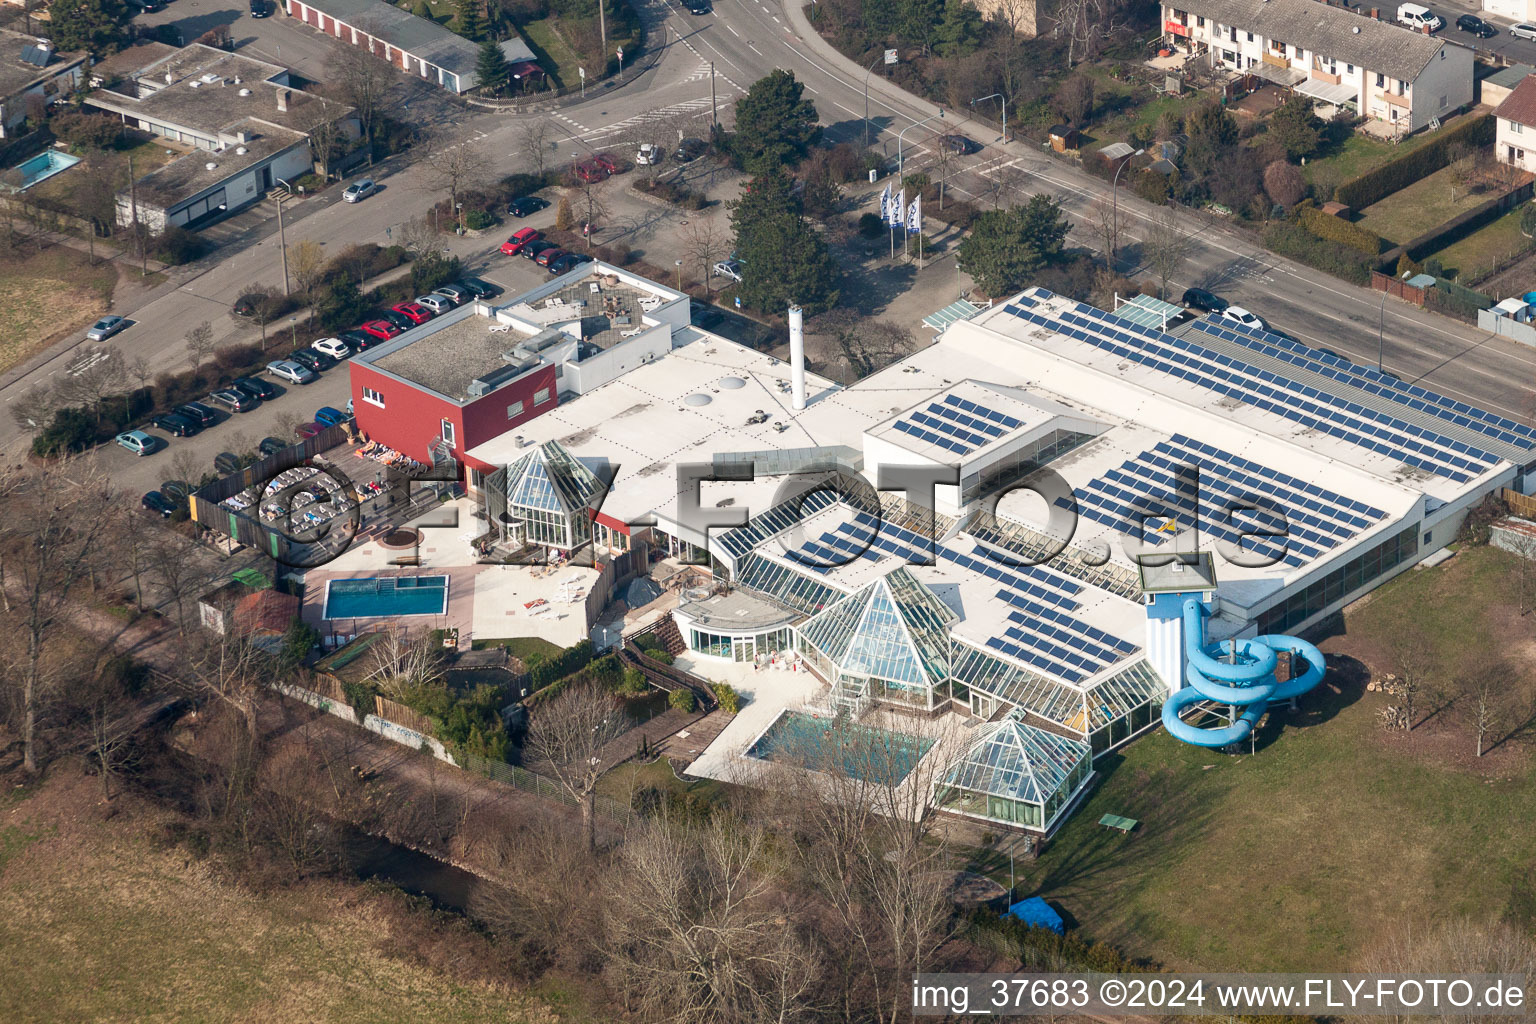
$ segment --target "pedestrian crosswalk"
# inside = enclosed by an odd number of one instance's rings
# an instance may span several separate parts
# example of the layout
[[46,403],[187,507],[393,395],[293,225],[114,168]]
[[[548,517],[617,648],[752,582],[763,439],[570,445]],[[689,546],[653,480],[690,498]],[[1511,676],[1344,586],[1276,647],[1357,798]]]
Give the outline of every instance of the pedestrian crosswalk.
[[652,111],[647,111],[597,129],[583,130],[582,138],[589,142],[602,138],[623,133],[627,130],[641,125],[666,122],[674,120],[684,120],[703,115],[710,109],[711,102],[708,96],[666,106]]

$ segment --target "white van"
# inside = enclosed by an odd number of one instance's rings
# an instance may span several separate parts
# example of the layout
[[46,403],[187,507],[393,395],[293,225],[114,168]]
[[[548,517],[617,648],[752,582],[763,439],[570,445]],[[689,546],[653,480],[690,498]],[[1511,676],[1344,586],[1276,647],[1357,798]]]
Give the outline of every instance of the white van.
[[1416,3],[1404,3],[1397,9],[1397,21],[1417,31],[1423,31],[1427,28],[1431,32],[1437,31],[1444,27],[1445,22],[1428,8]]

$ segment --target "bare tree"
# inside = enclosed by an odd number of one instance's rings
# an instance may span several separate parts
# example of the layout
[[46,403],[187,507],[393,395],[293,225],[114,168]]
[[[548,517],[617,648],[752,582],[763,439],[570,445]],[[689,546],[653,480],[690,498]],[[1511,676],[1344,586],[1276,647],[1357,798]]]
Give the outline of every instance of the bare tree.
[[1159,280],[1159,298],[1166,298],[1168,283],[1183,267],[1194,248],[1194,234],[1173,210],[1165,207],[1152,222],[1142,243],[1142,255]]
[[585,842],[589,851],[596,849],[595,800],[597,781],[606,767],[601,760],[603,748],[622,731],[622,716],[612,696],[595,683],[584,682],[572,685],[555,697],[545,701],[533,712],[524,751],[525,760],[531,769],[552,777],[581,807]]
[[237,713],[245,727],[247,737],[253,742],[259,739],[259,712],[266,684],[272,678],[271,663],[244,638],[228,634],[219,635],[203,631],[185,640],[180,660],[180,676],[198,692],[221,703]]
[[[1536,943],[1529,934],[1502,921],[1478,921],[1458,916],[1384,928],[1378,933],[1372,946],[1362,957],[1358,969],[1372,973],[1403,976],[1430,973],[1520,975],[1529,977],[1536,968]],[[1496,1008],[1484,1013],[1458,1014],[1454,1019],[1471,1024],[1488,1024],[1511,1019]],[[1424,1010],[1412,1016],[1379,1018],[1400,1024],[1425,1019]]]
[[457,210],[460,195],[483,184],[490,177],[490,164],[481,149],[464,141],[452,142],[444,137],[429,145],[429,151],[422,162],[426,172],[423,185],[437,195],[447,191],[450,212]]
[[198,378],[202,363],[212,352],[216,345],[211,324],[205,321],[185,333],[185,346],[193,362],[193,376]]
[[691,219],[683,231],[683,241],[686,255],[691,260],[697,261],[701,270],[701,278],[709,291],[713,264],[729,250],[729,232],[715,213],[710,212]]
[[904,326],[867,316],[854,308],[840,307],[815,317],[809,326],[812,332],[832,337],[840,354],[855,379],[863,378],[912,351],[916,342],[910,330]]
[[1092,224],[1099,237],[1103,252],[1110,267],[1116,266],[1119,249],[1124,239],[1126,226],[1110,197],[1100,195],[1094,200],[1092,210]]
[[597,229],[596,225],[608,217],[609,211],[605,193],[599,184],[594,182],[579,182],[575,188],[575,200],[572,205],[583,217],[583,229],[588,249],[592,247],[594,235]]
[[138,355],[127,362],[125,369],[127,375],[137,383],[139,389],[147,391],[153,378],[155,372],[146,357]]
[[134,693],[129,692],[128,678],[135,670],[128,658],[107,655],[97,660],[98,664],[77,673],[68,697],[75,705],[86,735],[86,753],[93,763],[101,783],[103,801],[113,800],[112,780],[134,760],[135,737],[143,721],[141,714],[146,693],[142,687]]
[[386,699],[407,703],[410,695],[424,688],[442,685],[442,645],[434,644],[430,632],[412,638],[404,629],[389,629],[369,648],[374,666],[374,677]]
[[314,315],[313,304],[315,290],[324,279],[327,262],[325,252],[320,243],[307,239],[289,247],[288,262],[295,283],[304,294],[306,306],[310,308],[309,319],[313,324]]
[[104,150],[98,150],[88,155],[80,168],[84,173],[77,176],[78,187],[74,193],[76,212],[90,223],[87,233],[90,260],[93,264],[97,261],[94,246],[97,236],[109,236],[116,223],[119,183],[124,172],[116,156]]
[[1388,692],[1398,700],[1396,720],[1397,727],[1408,732],[1416,726],[1421,703],[1439,663],[1438,653],[1431,639],[1408,615],[1392,625],[1387,637],[1388,652],[1396,670],[1396,678]]
[[66,403],[75,404],[91,409],[96,422],[100,424],[102,404],[108,396],[119,393],[126,384],[127,372],[121,351],[114,346],[93,350],[85,350],[66,363],[65,373],[55,386],[55,394]]
[[533,174],[541,179],[546,175],[550,153],[557,143],[553,123],[545,116],[536,116],[519,123],[515,130],[517,148],[521,149],[531,164]]
[[419,254],[434,251],[438,248],[437,234],[429,218],[422,216],[407,221],[397,226],[396,234],[402,247],[414,254]]
[[206,471],[203,463],[192,451],[178,446],[170,460],[171,479],[182,481],[194,489],[199,486]]
[[[1516,520],[1514,527],[1508,530],[1502,546],[1516,557],[1512,570],[1520,615],[1525,615],[1531,610],[1536,589],[1536,533],[1526,532],[1522,521]],[[1530,528],[1536,531],[1536,525]]]
[[204,563],[180,536],[167,533],[158,537],[146,554],[151,577],[159,588],[175,605],[178,631],[182,636],[186,636],[188,623],[186,611],[187,602],[194,598],[210,580],[212,574]]
[[49,385],[40,383],[34,385],[17,397],[10,407],[11,416],[19,428],[35,435],[50,424],[55,413],[61,404],[56,390]]
[[[339,43],[333,48],[326,65],[332,72],[342,98],[356,110],[368,152],[369,165],[372,165],[375,130],[384,95],[393,81],[395,74],[394,66],[384,59],[382,52],[375,52],[371,41],[369,46],[351,46]],[[359,30],[370,33],[366,38],[372,41],[375,37],[366,24],[358,24]]]

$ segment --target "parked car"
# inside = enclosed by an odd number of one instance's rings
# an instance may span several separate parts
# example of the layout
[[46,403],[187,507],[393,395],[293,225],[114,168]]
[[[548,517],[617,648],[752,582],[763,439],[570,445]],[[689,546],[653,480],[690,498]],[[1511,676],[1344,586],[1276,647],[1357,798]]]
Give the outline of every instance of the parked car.
[[173,411],[177,414],[195,422],[201,427],[207,428],[217,422],[217,415],[214,410],[198,402],[190,402],[177,406]]
[[326,355],[331,358],[338,361],[348,358],[352,354],[352,350],[345,341],[335,337],[318,339],[311,343],[311,348]]
[[585,263],[593,262],[593,257],[580,253],[568,253],[550,262],[548,268],[549,272],[556,275],[563,274]]
[[319,434],[324,428],[321,424],[314,422],[310,422],[301,425],[295,429],[299,438],[306,440]]
[[685,6],[690,13],[696,15],[703,15],[709,13],[711,9],[710,0],[685,0]]
[[1536,24],[1526,23],[1518,23],[1511,26],[1508,30],[1509,34],[1514,37],[1530,40],[1536,40]]
[[957,155],[968,155],[979,151],[981,146],[965,136],[957,134],[949,134],[942,137],[941,144],[950,152]]
[[1397,11],[1397,21],[1417,31],[1422,31],[1427,28],[1431,33],[1444,27],[1444,21],[1428,8],[1416,3],[1405,3],[1400,5]]
[[594,159],[578,163],[574,169],[574,176],[580,181],[586,183],[598,183],[607,179],[611,173],[604,165],[597,163]]
[[453,303],[445,296],[433,294],[417,296],[415,302],[431,310],[436,314],[440,315],[453,309]]
[[238,388],[232,386],[212,392],[209,397],[210,401],[236,413],[248,411],[255,408],[259,402],[259,398]]
[[691,323],[695,326],[707,330],[712,328],[724,321],[725,317],[722,312],[711,307],[700,308],[695,306],[691,318]]
[[258,447],[259,453],[265,457],[270,456],[290,446],[291,442],[287,442],[275,437],[268,436],[261,441]]
[[715,264],[712,269],[715,275],[726,277],[739,283],[742,281],[741,269],[743,265],[740,261],[733,259],[728,259]]
[[319,373],[332,368],[336,365],[336,360],[329,356],[311,348],[300,348],[289,354],[285,359],[294,362],[315,373]]
[[328,428],[349,418],[346,414],[332,407],[324,406],[317,410],[315,414],[315,421]]
[[150,13],[162,10],[164,6],[163,0],[125,0],[125,5],[131,14]]
[[1200,288],[1189,288],[1183,293],[1182,302],[1186,307],[1208,312],[1221,313],[1229,307],[1230,303],[1211,292]]
[[378,317],[403,332],[416,326],[415,322],[408,317],[392,309],[387,309],[379,312]]
[[157,440],[141,430],[132,430],[117,435],[115,439],[117,444],[129,450],[138,456],[145,456],[154,451],[157,446]]
[[663,160],[665,153],[660,147],[650,143],[641,143],[638,149],[635,160],[637,165],[645,166],[658,164]]
[[155,427],[161,429],[174,436],[185,437],[194,435],[201,429],[200,425],[185,417],[173,412],[159,415],[153,418],[152,423]]
[[256,399],[263,400],[276,398],[279,394],[277,387],[270,382],[250,377],[242,377],[232,381],[230,387],[243,392]]
[[540,253],[558,248],[556,243],[546,240],[540,240],[529,243],[523,247],[520,253],[524,258],[533,261]]
[[514,233],[501,247],[501,252],[505,255],[517,255],[523,246],[542,237],[542,232],[533,228],[524,228]]
[[695,138],[683,138],[674,152],[674,159],[681,163],[689,163],[704,155],[709,149],[708,143],[701,139]]
[[359,202],[377,191],[377,184],[372,179],[361,179],[348,186],[343,193],[343,201],[350,203]]
[[549,207],[548,201],[541,198],[530,196],[514,198],[509,204],[507,212],[511,216],[521,218]]
[[445,296],[452,300],[456,306],[464,304],[472,298],[472,293],[458,284],[451,283],[442,286],[434,290],[433,294]]
[[1239,306],[1229,306],[1218,315],[1224,319],[1246,327],[1262,329],[1265,325],[1261,319],[1256,315]]
[[158,514],[163,518],[169,518],[174,515],[178,506],[157,489],[145,493],[141,499],[141,508],[149,512]]
[[317,379],[317,374],[296,360],[288,359],[286,360],[276,360],[267,364],[266,369],[269,374],[283,380],[296,384],[307,384]]
[[269,16],[272,12],[272,7],[271,0],[250,0],[249,10],[252,18],[264,18]]
[[590,162],[604,168],[609,174],[616,175],[622,173],[627,169],[627,165],[617,156],[609,152],[599,152],[592,156]]
[[339,332],[337,337],[346,343],[356,351],[366,350],[376,344],[380,339],[359,329],[355,328]]
[[536,257],[535,261],[539,266],[548,267],[551,263],[560,258],[567,255],[567,251],[559,248],[544,250]]
[[114,315],[108,315],[95,322],[87,332],[86,336],[87,340],[96,341],[104,341],[127,327],[129,322],[125,317]]
[[402,333],[401,329],[385,320],[373,320],[360,325],[359,329],[381,341],[389,340]]
[[426,307],[416,302],[403,302],[391,307],[392,311],[407,318],[414,324],[420,324],[432,319],[435,313]]
[[1497,35],[1497,29],[1491,24],[1472,14],[1464,14],[1457,19],[1456,25],[1459,31],[1472,33],[1476,38],[1491,38]]
[[490,283],[476,277],[465,277],[458,282],[461,285],[477,298],[481,299],[492,298],[500,294],[502,289]]

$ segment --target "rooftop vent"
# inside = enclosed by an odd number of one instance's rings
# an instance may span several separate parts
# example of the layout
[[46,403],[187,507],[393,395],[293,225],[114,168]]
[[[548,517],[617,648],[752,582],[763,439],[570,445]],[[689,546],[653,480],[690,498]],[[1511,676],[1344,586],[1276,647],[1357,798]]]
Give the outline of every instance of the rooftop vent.
[[205,169],[209,171],[214,171],[217,167],[217,163],[210,161],[205,164]]
[[538,364],[538,360],[525,360],[525,361],[497,369],[471,381],[466,388],[466,393],[469,397],[478,398],[490,393],[521,375]]
[[244,97],[248,97],[252,95],[251,89],[247,88],[241,88],[238,93],[239,96]]
[[744,379],[734,376],[728,376],[721,379],[719,383],[720,388],[726,390],[735,390],[743,388],[746,383]]
[[202,83],[198,80],[194,79],[189,81],[189,86],[194,89],[199,88]]
[[711,396],[701,393],[694,393],[685,397],[683,401],[685,405],[693,407],[704,407],[712,402]]
[[237,155],[246,155],[248,151],[247,147],[243,146],[237,146],[235,150]]

